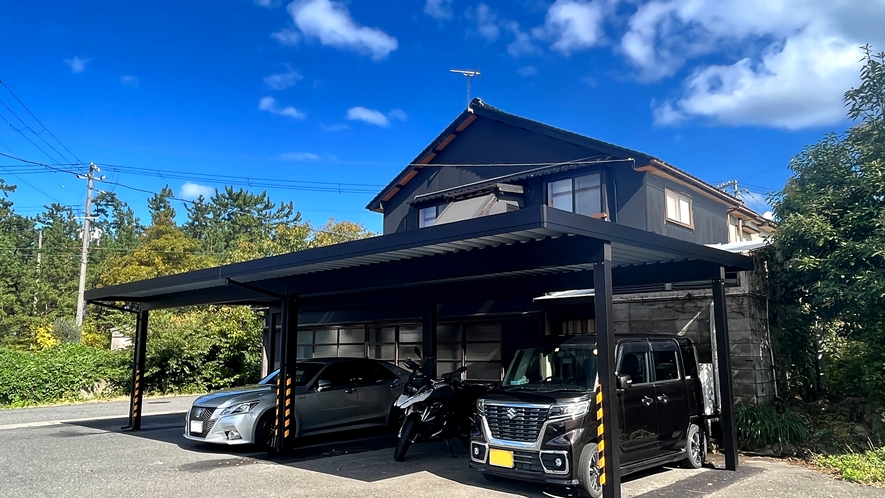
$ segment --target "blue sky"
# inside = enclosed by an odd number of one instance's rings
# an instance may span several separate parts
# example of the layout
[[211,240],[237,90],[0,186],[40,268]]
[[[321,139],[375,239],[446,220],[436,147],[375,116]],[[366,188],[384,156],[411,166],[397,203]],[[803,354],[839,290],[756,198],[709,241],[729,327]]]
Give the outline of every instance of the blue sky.
[[[840,95],[858,80],[860,45],[868,43],[885,50],[885,0],[593,0],[486,2],[450,0],[331,1],[218,0],[214,2],[157,2],[7,2],[0,12],[0,78],[65,146],[82,161],[185,173],[168,179],[105,169],[108,181],[155,192],[168,182],[178,197],[189,198],[221,185],[206,181],[207,174],[308,182],[347,183],[344,193],[315,191],[322,183],[300,183],[315,190],[267,188],[275,201],[293,201],[306,218],[319,225],[329,217],[354,220],[380,232],[381,216],[364,210],[367,201],[465,108],[465,78],[448,72],[451,68],[482,69],[472,94],[505,111],[655,155],[712,183],[736,179],[759,199],[786,182],[790,157],[828,132],[847,128]],[[16,162],[2,158],[0,176],[19,187],[12,199],[24,214],[35,214],[45,202],[83,205],[86,182],[62,173],[9,173]],[[45,134],[20,133],[0,120],[0,152],[48,164],[65,163],[72,156]],[[21,130],[13,112],[35,131],[42,130],[2,87],[0,114]],[[145,219],[147,194],[104,182],[97,187],[115,192]],[[39,138],[45,138],[62,153],[51,151]],[[766,208],[750,198],[747,203],[760,211]],[[251,183],[238,179],[234,185],[249,188]]]

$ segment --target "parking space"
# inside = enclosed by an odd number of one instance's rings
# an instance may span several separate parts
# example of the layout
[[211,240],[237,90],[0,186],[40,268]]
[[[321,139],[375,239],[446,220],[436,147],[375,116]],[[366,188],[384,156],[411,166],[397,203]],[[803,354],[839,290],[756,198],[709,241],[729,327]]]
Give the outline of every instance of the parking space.
[[[565,490],[518,482],[488,482],[479,474],[467,469],[467,452],[456,443],[460,456],[451,459],[444,443],[416,444],[404,463],[395,463],[392,457],[393,435],[375,431],[345,434],[335,438],[305,440],[292,455],[272,460],[251,448],[218,447],[187,441],[182,436],[183,416],[193,397],[148,399],[142,432],[121,432],[127,405],[120,403],[0,411],[0,476],[0,497],[65,496],[143,496],[166,497],[269,496],[316,497],[330,496],[488,497],[520,496],[524,497],[569,496]],[[837,496],[883,496],[881,490],[854,486],[778,462],[763,460],[746,460],[739,473],[708,469],[692,471],[675,468],[661,469],[628,477],[623,484],[624,497],[710,496],[715,497],[762,496],[802,496],[806,498]]]

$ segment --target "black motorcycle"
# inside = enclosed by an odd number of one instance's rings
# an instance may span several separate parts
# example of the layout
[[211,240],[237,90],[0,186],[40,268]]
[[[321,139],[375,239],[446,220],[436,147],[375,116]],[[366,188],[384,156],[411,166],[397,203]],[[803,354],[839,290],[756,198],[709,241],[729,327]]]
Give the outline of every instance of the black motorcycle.
[[[455,458],[450,439],[457,438],[467,446],[474,413],[476,400],[488,391],[488,387],[480,385],[465,385],[460,378],[466,367],[462,367],[452,372],[442,375],[440,379],[433,379],[431,374],[435,365],[435,358],[423,358],[420,365],[410,358],[403,362],[404,366],[411,371],[409,380],[404,387],[403,393],[393,405],[404,411],[403,423],[400,429],[394,455],[395,461],[403,461],[410,446],[419,439],[434,440],[445,439],[451,454]],[[416,354],[420,355],[420,351],[416,348]]]

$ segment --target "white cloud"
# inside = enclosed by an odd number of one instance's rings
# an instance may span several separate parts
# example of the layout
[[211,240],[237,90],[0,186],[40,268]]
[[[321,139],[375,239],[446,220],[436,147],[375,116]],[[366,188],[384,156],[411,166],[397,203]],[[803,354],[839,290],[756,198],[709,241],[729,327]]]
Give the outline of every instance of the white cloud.
[[[384,59],[399,46],[397,40],[380,29],[361,26],[354,21],[344,3],[327,0],[296,0],[288,5],[287,9],[295,25],[304,37],[317,39],[321,44],[370,56],[374,60]],[[297,33],[289,28],[270,35],[285,44],[296,44],[300,38]]]
[[517,58],[523,56],[530,56],[539,55],[542,53],[541,49],[535,46],[529,33],[521,30],[519,23],[512,21],[506,21],[504,25],[506,29],[512,33],[514,37],[514,41],[507,45],[508,54],[513,58]]
[[321,130],[327,132],[336,132],[345,130],[350,128],[350,126],[344,123],[336,123],[332,124],[321,124],[320,127]]
[[293,152],[289,153],[280,153],[279,158],[288,161],[298,161],[296,162],[313,161],[317,160],[321,157],[316,154],[307,152]]
[[401,121],[405,121],[409,118],[406,113],[400,109],[392,109],[388,114],[388,118]]
[[448,20],[453,18],[453,12],[451,6],[453,0],[425,0],[424,13],[439,20]]
[[126,75],[120,78],[121,84],[133,87],[134,88],[138,87],[139,83],[139,79],[137,77],[130,75]]
[[290,28],[285,28],[277,32],[271,33],[271,37],[275,39],[283,45],[287,45],[292,46],[297,45],[301,40],[301,34],[298,32]]
[[381,127],[386,127],[390,125],[389,118],[379,111],[358,106],[348,110],[345,119],[361,121]]
[[258,6],[269,8],[274,8],[280,6],[280,0],[252,0],[252,3]]
[[178,193],[178,197],[189,200],[197,199],[201,195],[205,198],[209,198],[215,194],[215,188],[197,184],[188,181],[183,184]]
[[[870,42],[875,47],[885,45],[885,32],[878,27],[885,24],[885,1],[866,1],[862,10],[848,2],[833,2],[829,0],[655,0],[640,5],[630,19],[628,30],[621,39],[619,50],[637,70],[640,80],[654,80],[673,75],[687,64],[691,69],[677,96],[653,105],[656,123],[664,126],[700,117],[718,125],[750,125],[794,129],[833,124],[845,118],[842,93],[858,82],[860,45]],[[701,55],[719,58],[722,62],[691,65]]]
[[91,60],[89,59],[81,58],[76,56],[71,59],[64,60],[64,62],[70,66],[71,72],[76,74],[84,72],[86,64]]
[[538,72],[536,67],[532,66],[523,66],[516,70],[518,74],[525,77],[537,75]]
[[572,0],[557,0],[549,7],[543,26],[533,30],[533,34],[538,38],[555,40],[551,48],[567,55],[574,51],[588,48],[598,45],[604,35],[603,23],[605,19],[606,7],[601,0],[594,1]]
[[278,73],[270,75],[264,78],[264,81],[267,86],[275,90],[282,90],[296,85],[303,77],[303,76],[294,70],[290,65],[286,64],[287,71],[283,73]]
[[497,40],[500,34],[500,29],[498,25],[497,13],[492,11],[487,4],[480,2],[472,9],[468,9],[466,13],[467,19],[476,23],[476,33],[489,42],[493,42]]
[[273,97],[267,96],[260,100],[258,108],[260,110],[269,112],[273,114],[285,116],[297,119],[306,119],[306,114],[299,111],[295,108],[290,106],[281,107]]

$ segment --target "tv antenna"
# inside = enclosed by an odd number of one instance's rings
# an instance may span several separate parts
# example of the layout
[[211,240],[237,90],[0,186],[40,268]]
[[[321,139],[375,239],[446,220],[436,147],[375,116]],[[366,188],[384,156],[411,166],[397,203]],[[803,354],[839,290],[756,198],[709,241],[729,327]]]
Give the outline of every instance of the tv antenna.
[[478,68],[475,70],[467,70],[451,69],[450,72],[455,73],[461,74],[466,77],[467,85],[467,106],[469,109],[471,99],[470,98],[470,91],[471,79],[474,77],[478,77],[481,73]]

